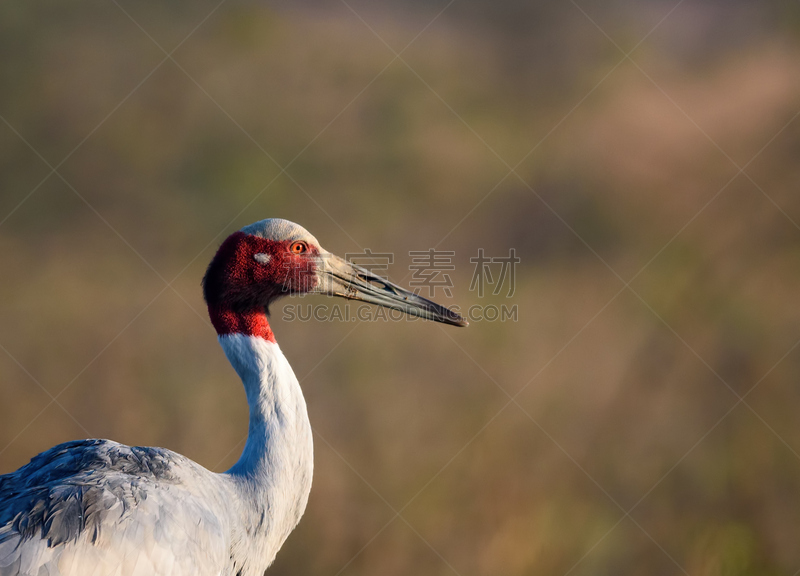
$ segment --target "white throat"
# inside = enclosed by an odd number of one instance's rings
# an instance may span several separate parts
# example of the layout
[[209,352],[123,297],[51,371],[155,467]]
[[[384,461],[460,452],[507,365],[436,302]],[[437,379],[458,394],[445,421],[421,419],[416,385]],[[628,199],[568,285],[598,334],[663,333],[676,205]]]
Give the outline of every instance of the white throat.
[[230,479],[239,498],[238,504],[248,537],[260,557],[268,556],[270,563],[290,532],[297,524],[305,509],[310,490],[313,467],[312,434],[305,403],[298,381],[285,357],[277,344],[256,336],[232,334],[218,337],[223,350],[244,384],[250,411],[248,436],[245,448],[239,460],[226,474]]

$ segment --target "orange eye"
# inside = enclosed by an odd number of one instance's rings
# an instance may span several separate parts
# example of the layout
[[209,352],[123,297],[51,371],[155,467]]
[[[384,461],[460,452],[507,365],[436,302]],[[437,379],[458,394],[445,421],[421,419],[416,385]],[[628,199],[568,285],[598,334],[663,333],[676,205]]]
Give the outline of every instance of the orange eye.
[[297,241],[292,244],[289,249],[293,254],[300,254],[305,253],[308,249],[306,243],[301,241]]

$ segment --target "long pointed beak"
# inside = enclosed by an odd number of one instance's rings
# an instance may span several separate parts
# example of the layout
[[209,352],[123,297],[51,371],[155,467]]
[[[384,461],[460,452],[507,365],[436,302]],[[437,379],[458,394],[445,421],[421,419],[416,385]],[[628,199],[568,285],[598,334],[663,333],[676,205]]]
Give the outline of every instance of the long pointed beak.
[[468,322],[456,312],[411,292],[365,269],[329,253],[320,254],[318,273],[320,282],[314,291],[332,296],[361,301],[405,312],[407,314],[455,326],[467,326]]

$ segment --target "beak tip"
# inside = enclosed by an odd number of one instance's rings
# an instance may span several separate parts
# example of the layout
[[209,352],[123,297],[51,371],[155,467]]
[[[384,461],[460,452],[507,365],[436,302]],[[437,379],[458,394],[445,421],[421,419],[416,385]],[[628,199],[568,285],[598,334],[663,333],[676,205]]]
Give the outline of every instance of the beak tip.
[[453,319],[453,325],[460,327],[467,327],[469,326],[469,322],[463,317],[459,315],[456,315],[456,318]]

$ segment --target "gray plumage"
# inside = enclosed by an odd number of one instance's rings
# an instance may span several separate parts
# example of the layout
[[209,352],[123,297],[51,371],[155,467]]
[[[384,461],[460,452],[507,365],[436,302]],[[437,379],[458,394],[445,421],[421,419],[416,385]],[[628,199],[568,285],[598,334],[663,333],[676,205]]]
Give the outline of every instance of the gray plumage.
[[82,531],[89,530],[95,542],[103,522],[115,504],[130,502],[135,505],[146,496],[146,487],[176,485],[177,476],[170,468],[170,459],[178,456],[158,448],[127,447],[107,440],[80,440],[61,444],[37,456],[27,465],[11,474],[0,476],[0,492],[3,496],[0,506],[0,523],[5,529],[0,535],[0,544],[15,532],[24,540],[39,537],[46,539],[49,546],[56,546],[77,538]]
[[0,477],[0,575],[113,574],[120,568],[123,574],[163,573],[156,568],[166,567],[170,559],[160,557],[157,546],[181,544],[186,555],[221,556],[225,550],[199,549],[199,543],[210,544],[225,531],[224,521],[212,512],[216,506],[214,490],[204,489],[196,480],[208,472],[180,455],[159,448],[133,448],[105,440],[85,440],[62,444],[42,453],[16,472]]

